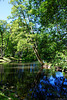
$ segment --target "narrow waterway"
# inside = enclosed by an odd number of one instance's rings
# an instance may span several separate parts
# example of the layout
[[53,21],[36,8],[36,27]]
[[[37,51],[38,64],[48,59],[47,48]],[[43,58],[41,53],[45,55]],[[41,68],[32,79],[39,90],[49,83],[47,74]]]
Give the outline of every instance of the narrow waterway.
[[[38,64],[34,62],[35,63],[24,63],[26,64],[19,63],[3,64],[0,65],[0,91],[2,94],[3,92],[6,97],[4,97],[3,96],[3,100],[9,100],[9,97],[12,100],[59,100],[57,99],[63,100],[67,100],[67,76],[66,78],[67,73],[62,72],[58,71],[55,71],[51,69],[43,69],[43,70],[38,78],[36,79],[36,76],[41,66]],[[35,81],[37,80],[37,82],[35,85],[34,82]],[[2,97],[0,97],[0,100],[2,99]]]

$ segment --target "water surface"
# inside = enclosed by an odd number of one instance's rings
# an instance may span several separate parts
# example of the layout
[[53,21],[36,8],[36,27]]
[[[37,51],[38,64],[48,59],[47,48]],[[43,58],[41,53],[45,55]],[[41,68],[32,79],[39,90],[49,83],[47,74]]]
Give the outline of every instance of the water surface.
[[[33,63],[28,63],[24,64],[20,63],[12,63],[10,64],[0,65],[0,91],[4,93],[7,96],[5,97],[10,97],[11,99],[12,100],[58,100],[58,97],[61,100],[61,98],[65,100],[67,100],[67,78],[65,77],[67,74],[63,72],[57,71],[53,71],[52,69],[48,70],[49,69],[43,69],[45,70],[41,71],[37,78],[36,77],[39,70],[41,66],[39,64]],[[8,100],[8,99],[9,98],[5,99]]]

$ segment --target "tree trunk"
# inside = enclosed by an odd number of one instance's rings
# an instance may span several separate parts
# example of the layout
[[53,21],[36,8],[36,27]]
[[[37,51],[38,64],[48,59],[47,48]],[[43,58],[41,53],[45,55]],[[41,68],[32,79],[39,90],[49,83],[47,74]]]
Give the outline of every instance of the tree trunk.
[[33,47],[34,52],[38,60],[42,66],[42,68],[44,64],[41,58],[40,59],[40,55],[39,55],[37,50],[36,47]]
[[1,38],[2,42],[1,51],[1,57],[3,57],[3,33],[1,33]]

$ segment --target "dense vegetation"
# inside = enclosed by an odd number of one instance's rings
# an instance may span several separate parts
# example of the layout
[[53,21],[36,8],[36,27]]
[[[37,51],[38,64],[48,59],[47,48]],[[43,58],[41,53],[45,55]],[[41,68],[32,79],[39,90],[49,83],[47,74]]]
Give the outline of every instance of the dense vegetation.
[[[67,70],[66,72],[67,68],[67,50],[66,52],[67,46],[67,40],[66,27],[67,23],[66,16],[67,10],[66,12],[67,7],[66,4],[66,0],[10,0],[10,2],[9,2],[12,6],[12,10],[11,12],[12,16],[9,16],[7,17],[9,21],[4,20],[0,20],[0,62],[5,62],[13,60],[18,61],[22,60],[22,62],[30,62],[39,61],[41,64],[39,68],[39,65],[36,66],[35,64],[29,65],[29,64],[25,66],[21,64],[21,65],[0,64],[0,99],[3,100],[25,100],[25,99],[27,96],[28,100],[34,99],[32,100],[44,100],[44,98],[49,99],[52,95],[53,99],[57,96],[60,100],[60,96],[62,99],[62,97],[67,98]],[[55,71],[56,71],[62,70],[63,76],[58,73],[59,78],[57,78]],[[47,66],[51,65],[51,69],[40,69],[41,65],[47,67]],[[36,70],[34,73],[34,68],[33,68],[34,66]],[[51,76],[50,78],[48,77]]]
[[66,59],[67,52],[66,51],[67,42],[66,37],[67,37],[66,32],[66,0],[10,0],[10,2],[9,3],[13,5],[12,10],[11,12],[12,16],[8,16],[8,18],[10,21],[10,23],[4,20],[0,20],[0,53],[1,57],[5,56],[6,57],[14,57],[19,59],[20,57],[22,60],[22,62],[30,62],[38,60],[42,65],[44,61],[56,64],[63,63]]

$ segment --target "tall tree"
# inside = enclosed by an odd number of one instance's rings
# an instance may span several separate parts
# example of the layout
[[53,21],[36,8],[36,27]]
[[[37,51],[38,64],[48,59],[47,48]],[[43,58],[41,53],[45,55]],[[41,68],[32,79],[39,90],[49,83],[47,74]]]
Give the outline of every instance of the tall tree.
[[[17,41],[17,50],[19,51],[20,50],[24,50],[22,49],[29,47],[27,48],[32,47],[36,55],[36,56],[40,63],[42,63],[41,59],[38,53],[38,50],[36,49],[37,45],[36,46],[36,41],[35,37],[36,37],[35,31],[36,27],[35,28],[36,24],[35,26],[35,21],[33,21],[35,16],[33,17],[33,15],[31,16],[29,10],[29,8],[30,10],[29,5],[31,5],[31,2],[25,0],[23,1],[21,0],[21,3],[20,0],[16,0],[16,1],[11,0],[10,3],[13,4],[12,13],[12,17],[16,18],[15,19],[12,24],[11,27],[11,34],[12,38],[15,38],[13,39],[16,43]],[[32,20],[32,17],[34,18]]]
[[0,20],[0,30],[1,42],[1,57],[3,57],[3,47],[4,49],[3,45],[4,37],[3,38],[5,31],[6,33],[7,22],[4,20]]
[[[17,46],[16,47],[17,47],[17,49],[19,51],[21,50],[22,51],[25,48],[31,47],[35,53],[35,54],[40,63],[43,65],[43,61],[42,61],[40,54],[39,55],[38,44],[40,40],[39,40],[41,35],[38,35],[41,34],[41,33],[44,34],[45,33],[46,34],[47,29],[51,31],[48,31],[49,34],[48,34],[49,36],[45,35],[45,38],[48,37],[47,39],[45,39],[45,45],[47,40],[47,44],[50,44],[49,46],[46,45],[44,46],[44,49],[41,50],[44,50],[45,49],[46,50],[46,46],[47,46],[47,50],[48,48],[50,46],[52,48],[50,42],[53,41],[53,43],[55,43],[56,44],[55,42],[57,41],[57,44],[59,44],[62,43],[64,41],[64,36],[66,38],[66,33],[64,33],[65,35],[60,34],[61,33],[61,29],[63,29],[64,32],[66,32],[66,29],[65,29],[64,24],[62,25],[63,22],[66,23],[66,13],[65,13],[66,9],[64,9],[65,8],[65,2],[62,0],[62,2],[60,1],[58,2],[58,0],[55,1],[53,0],[50,1],[48,0],[43,1],[43,0],[36,1],[36,0],[10,0],[10,2],[13,5],[11,14],[12,13],[12,17],[14,19],[11,25],[11,37],[13,39],[13,41],[17,43]],[[52,31],[54,27],[54,29],[57,29],[55,31]],[[44,41],[44,38],[42,38],[43,39],[43,41],[41,42],[43,44]],[[63,40],[62,42],[59,43],[59,41]],[[59,14],[59,17],[56,16]],[[53,48],[57,45],[53,46]],[[57,49],[54,49],[54,51]],[[63,37],[61,38],[61,36]],[[48,50],[49,52],[50,50]],[[48,42],[47,39],[48,39]],[[60,12],[62,12],[60,13]],[[43,36],[44,37],[44,35]],[[48,38],[50,38],[48,39]],[[63,3],[62,2],[63,2]],[[55,28],[56,27],[56,28]],[[62,27],[63,27],[63,28]],[[50,39],[50,40],[49,40]]]

